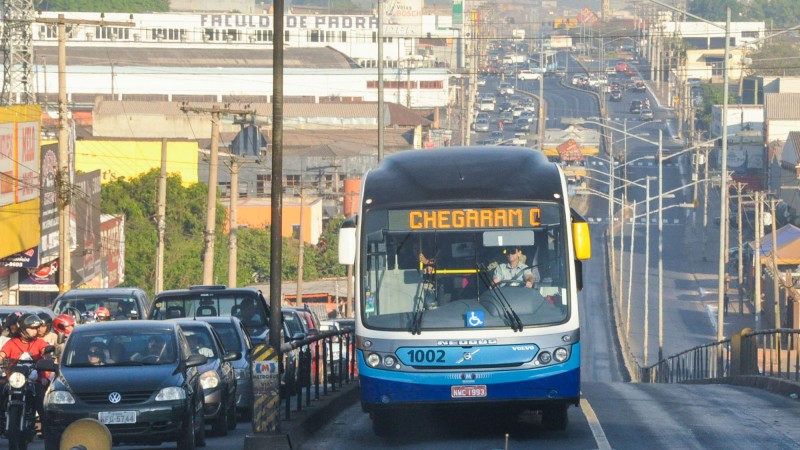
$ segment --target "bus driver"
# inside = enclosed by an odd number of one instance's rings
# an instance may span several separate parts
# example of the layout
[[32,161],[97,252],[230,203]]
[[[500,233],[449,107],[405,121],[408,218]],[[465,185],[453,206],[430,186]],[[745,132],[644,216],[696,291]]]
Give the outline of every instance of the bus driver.
[[537,267],[530,267],[521,261],[522,254],[520,246],[510,246],[503,249],[509,262],[500,264],[494,269],[493,278],[493,283],[502,285],[519,286],[523,285],[528,288],[532,288],[536,282],[540,279]]

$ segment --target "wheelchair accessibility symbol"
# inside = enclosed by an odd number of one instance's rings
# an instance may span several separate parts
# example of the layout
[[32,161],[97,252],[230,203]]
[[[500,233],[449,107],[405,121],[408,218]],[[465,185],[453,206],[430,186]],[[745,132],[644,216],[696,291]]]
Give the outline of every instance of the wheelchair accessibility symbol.
[[466,321],[466,325],[468,328],[473,327],[483,327],[485,324],[484,317],[484,311],[467,311]]

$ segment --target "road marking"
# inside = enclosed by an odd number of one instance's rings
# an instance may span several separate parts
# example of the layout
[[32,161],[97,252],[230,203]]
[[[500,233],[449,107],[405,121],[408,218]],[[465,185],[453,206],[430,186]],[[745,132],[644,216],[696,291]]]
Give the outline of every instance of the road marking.
[[597,445],[598,450],[611,450],[612,448],[609,443],[597,417],[587,399],[581,397],[580,402],[580,406],[587,420]]

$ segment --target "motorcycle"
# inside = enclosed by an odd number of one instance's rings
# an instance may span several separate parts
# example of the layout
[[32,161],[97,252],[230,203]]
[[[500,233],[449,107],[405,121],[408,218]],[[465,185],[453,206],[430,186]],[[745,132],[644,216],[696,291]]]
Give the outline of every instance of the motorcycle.
[[[44,370],[55,367],[52,360],[43,360],[36,362],[29,357],[25,359],[20,359],[17,363],[6,370],[6,382],[3,388],[3,398],[5,410],[3,433],[9,442],[9,450],[26,450],[28,446],[33,440],[36,434],[36,410],[38,375],[38,370]],[[55,346],[48,346],[44,353],[51,354],[55,351]]]

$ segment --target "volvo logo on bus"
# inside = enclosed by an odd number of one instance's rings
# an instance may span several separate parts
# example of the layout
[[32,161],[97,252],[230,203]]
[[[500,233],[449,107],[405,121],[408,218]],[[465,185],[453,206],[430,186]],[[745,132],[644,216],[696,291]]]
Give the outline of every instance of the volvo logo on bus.
[[473,339],[471,340],[441,340],[437,341],[437,346],[463,346],[486,345],[490,345],[497,344],[497,339]]

